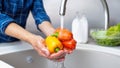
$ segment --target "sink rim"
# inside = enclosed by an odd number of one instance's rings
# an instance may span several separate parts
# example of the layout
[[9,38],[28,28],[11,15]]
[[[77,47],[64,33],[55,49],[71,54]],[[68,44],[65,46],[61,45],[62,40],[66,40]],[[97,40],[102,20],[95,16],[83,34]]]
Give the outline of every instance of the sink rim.
[[120,47],[107,47],[94,44],[77,44],[77,48],[75,49],[86,50],[95,51],[104,53],[108,54],[117,55],[115,56],[120,56]]
[[[21,52],[21,51],[25,51],[25,50],[33,50],[33,47],[29,44],[23,41],[19,41],[19,42],[13,42],[13,43],[2,43],[2,44],[0,44],[0,55],[4,55],[9,53],[14,53],[14,52]],[[100,46],[95,44],[95,43],[93,43],[91,44],[91,43],[87,43],[87,44],[79,44],[78,42],[76,46],[77,46],[76,49],[78,49],[78,50],[92,50],[93,51],[103,52],[103,53],[113,54],[114,55],[120,56],[120,47],[104,47],[104,46]],[[8,46],[4,46],[4,45],[8,45]],[[8,44],[9,44],[9,45]]]

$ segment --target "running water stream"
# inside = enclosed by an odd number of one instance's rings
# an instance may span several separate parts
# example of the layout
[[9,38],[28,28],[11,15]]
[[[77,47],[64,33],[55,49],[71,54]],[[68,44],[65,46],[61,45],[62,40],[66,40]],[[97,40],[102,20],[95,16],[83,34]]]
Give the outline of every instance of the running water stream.
[[[60,62],[55,62],[55,66],[57,67],[54,68],[66,68],[64,65],[64,61]],[[63,29],[64,27],[64,16],[61,15],[60,20],[60,28]]]
[[55,62],[55,68],[66,68],[64,65],[64,61],[60,62]]
[[61,16],[60,19],[60,26],[62,30],[64,27],[64,16]]

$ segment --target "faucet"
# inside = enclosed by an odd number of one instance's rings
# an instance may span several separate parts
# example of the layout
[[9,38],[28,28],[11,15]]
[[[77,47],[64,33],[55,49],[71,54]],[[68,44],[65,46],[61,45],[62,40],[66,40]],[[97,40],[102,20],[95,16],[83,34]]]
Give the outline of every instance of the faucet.
[[103,6],[105,17],[105,25],[104,29],[107,30],[109,26],[109,10],[108,5],[106,1],[107,0],[101,0],[101,2]]
[[[101,2],[103,6],[105,19],[105,25],[104,29],[107,30],[109,26],[109,10],[108,5],[106,1],[107,0],[101,0]],[[66,11],[66,6],[67,0],[62,0],[61,3],[60,8],[59,15],[64,16]]]
[[66,12],[66,8],[67,0],[62,0],[61,3],[59,13],[59,15],[64,16]]

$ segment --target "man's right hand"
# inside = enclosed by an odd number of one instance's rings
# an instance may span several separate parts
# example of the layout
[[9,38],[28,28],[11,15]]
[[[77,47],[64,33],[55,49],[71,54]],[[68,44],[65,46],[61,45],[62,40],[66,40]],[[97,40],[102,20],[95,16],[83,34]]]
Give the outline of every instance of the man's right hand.
[[30,42],[33,47],[39,54],[40,55],[51,60],[61,62],[59,61],[63,61],[65,58],[66,52],[64,50],[60,50],[59,52],[51,54],[50,53],[46,47],[45,44],[44,39],[40,36],[35,35],[31,40]]
[[32,39],[31,37],[29,44],[30,43],[37,52],[41,55],[45,57],[48,57],[50,54],[46,47],[45,46],[44,39],[40,36],[34,35]]

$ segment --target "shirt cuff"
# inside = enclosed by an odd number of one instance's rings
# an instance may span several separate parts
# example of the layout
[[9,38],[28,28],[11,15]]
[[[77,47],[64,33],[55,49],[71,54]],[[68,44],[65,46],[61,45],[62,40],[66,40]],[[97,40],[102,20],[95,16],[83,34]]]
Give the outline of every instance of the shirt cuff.
[[36,18],[36,22],[35,20],[37,27],[37,29],[41,31],[39,28],[39,24],[44,23],[42,22],[47,21],[51,23],[51,21],[49,17],[44,17],[42,18]]
[[5,18],[5,19],[0,21],[1,24],[0,25],[1,26],[0,29],[0,33],[4,35],[5,35],[5,31],[7,27],[10,23],[15,22],[14,19],[10,18]]
[[41,18],[36,18],[36,24],[37,26],[43,22],[43,21],[47,21],[51,22],[49,17],[43,17]]

